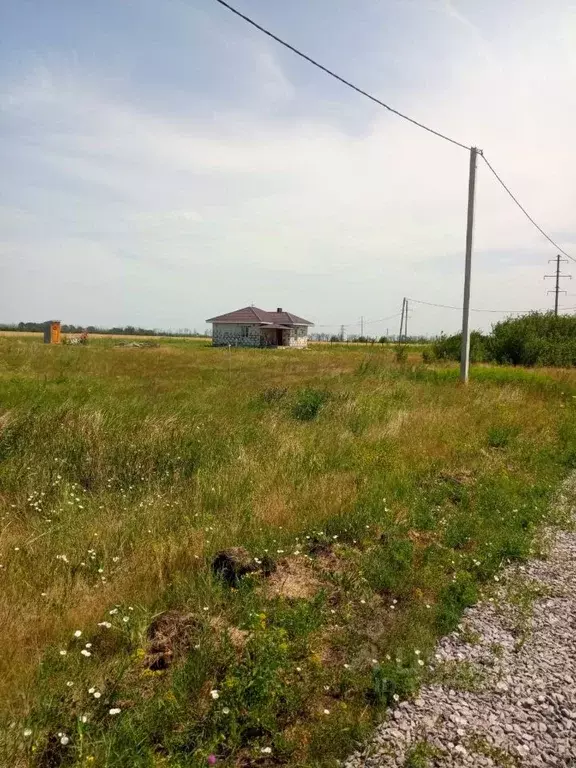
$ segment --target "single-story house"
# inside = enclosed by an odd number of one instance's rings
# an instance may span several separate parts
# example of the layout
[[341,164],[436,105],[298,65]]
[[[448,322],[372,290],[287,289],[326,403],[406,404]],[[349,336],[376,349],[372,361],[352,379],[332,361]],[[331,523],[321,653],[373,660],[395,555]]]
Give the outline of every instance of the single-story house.
[[308,329],[314,323],[278,308],[274,311],[266,311],[253,306],[249,306],[232,312],[211,318],[206,320],[213,325],[212,338],[214,346],[283,347],[306,348],[308,343]]

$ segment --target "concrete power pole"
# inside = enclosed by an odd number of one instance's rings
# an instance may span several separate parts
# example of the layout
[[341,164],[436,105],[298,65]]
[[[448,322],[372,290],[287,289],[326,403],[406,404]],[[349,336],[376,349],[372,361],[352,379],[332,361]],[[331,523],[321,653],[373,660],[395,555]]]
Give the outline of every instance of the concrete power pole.
[[476,147],[471,147],[470,154],[468,193],[465,268],[461,350],[460,378],[463,383],[467,383],[469,376],[470,341],[470,299],[474,217],[475,196],[477,155],[479,151]]
[[560,291],[560,279],[565,278],[572,279],[572,275],[564,275],[560,274],[560,263],[568,263],[566,259],[561,258],[559,253],[555,259],[550,259],[548,263],[556,261],[556,271],[555,275],[545,275],[543,279],[555,278],[555,289],[547,292],[548,293],[555,293],[555,306],[554,310],[555,316],[558,316],[559,300],[559,293],[566,293],[566,291]]
[[409,299],[405,297],[405,305],[404,328],[404,338],[405,342],[407,342],[408,334],[408,323],[409,303]]
[[401,314],[400,329],[398,339],[398,343],[402,343],[402,338],[404,327],[404,322],[406,307],[406,298],[403,298],[402,310]]
[[365,317],[361,316],[360,321],[361,329],[361,333],[360,334],[362,338],[364,335],[364,318]]

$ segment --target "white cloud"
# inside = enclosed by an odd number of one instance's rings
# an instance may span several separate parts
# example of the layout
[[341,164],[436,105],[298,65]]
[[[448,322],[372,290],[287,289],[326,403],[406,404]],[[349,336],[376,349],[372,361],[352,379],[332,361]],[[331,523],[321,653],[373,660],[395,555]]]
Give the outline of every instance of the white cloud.
[[[350,321],[360,315],[385,316],[397,310],[403,294],[445,303],[460,302],[468,159],[466,153],[374,108],[367,132],[353,136],[328,119],[297,120],[230,111],[222,104],[210,124],[191,113],[178,117],[153,114],[136,105],[117,101],[92,81],[40,67],[35,74],[8,85],[0,97],[5,112],[21,129],[13,148],[26,180],[12,179],[15,205],[3,208],[5,250],[12,287],[3,302],[7,321],[55,314],[73,322],[117,322],[201,327],[204,317],[254,301],[265,306],[280,304],[322,323]],[[531,212],[550,231],[564,232],[569,246],[576,195],[572,145],[576,114],[573,80],[576,70],[576,48],[572,18],[564,14],[550,17],[544,29],[527,25],[511,32],[506,45],[492,43],[490,63],[478,67],[475,55],[458,63],[460,73],[448,93],[421,91],[404,109],[462,141],[477,141]],[[540,306],[547,301],[541,278],[548,257],[554,255],[480,163],[473,299],[475,306]],[[255,55],[264,94],[286,105],[299,96],[269,50],[259,47]],[[415,331],[457,328],[458,316],[417,309],[412,323]],[[469,22],[448,2],[444,7],[464,25]],[[357,108],[343,90],[343,110]]]

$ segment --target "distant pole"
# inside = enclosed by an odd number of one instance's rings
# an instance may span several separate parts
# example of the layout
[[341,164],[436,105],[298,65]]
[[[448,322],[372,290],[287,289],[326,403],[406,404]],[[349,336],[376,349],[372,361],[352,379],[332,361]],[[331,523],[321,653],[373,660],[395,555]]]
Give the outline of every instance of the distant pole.
[[341,325],[340,332],[340,338],[342,342],[345,340],[345,326],[343,325]]
[[408,299],[403,299],[406,303],[406,311],[404,314],[404,341],[408,342]]
[[474,216],[477,156],[478,149],[472,146],[470,153],[467,220],[466,241],[465,268],[462,328],[460,378],[463,383],[467,383],[469,378],[470,338],[470,303],[471,275],[473,240]]
[[566,291],[560,291],[560,278],[567,278],[571,279],[572,275],[564,275],[560,274],[560,263],[568,263],[566,259],[561,258],[559,253],[555,259],[550,259],[548,263],[555,261],[556,263],[556,271],[555,275],[545,275],[543,279],[555,278],[555,287],[554,291],[548,291],[548,293],[555,293],[555,308],[554,310],[555,316],[558,316],[559,302],[559,293],[566,293]]
[[360,319],[361,327],[361,337],[365,336],[364,335],[364,318],[362,315]]
[[406,303],[406,298],[403,298],[402,310],[401,314],[400,329],[398,339],[398,343],[402,343],[402,336],[404,324],[404,318]]
[[228,344],[229,354],[229,379],[231,382],[232,376],[232,361],[231,344]]
[[560,254],[558,254],[556,260],[557,265],[556,272],[555,298],[555,316],[558,316],[559,297],[560,285]]

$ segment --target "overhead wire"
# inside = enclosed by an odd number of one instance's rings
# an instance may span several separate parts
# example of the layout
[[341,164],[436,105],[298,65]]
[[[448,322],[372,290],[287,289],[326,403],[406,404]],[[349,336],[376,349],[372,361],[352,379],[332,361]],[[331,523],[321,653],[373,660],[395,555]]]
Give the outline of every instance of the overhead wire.
[[300,57],[346,86],[367,98],[392,113],[420,128],[445,140],[463,149],[470,150],[470,147],[414,119],[395,109],[381,100],[347,80],[265,28],[249,17],[241,12],[224,0],[217,0],[215,1],[246,22]]
[[[397,110],[322,64],[283,39],[279,37],[224,0],[214,0],[219,4],[279,44],[349,88],[392,113],[418,127],[461,148],[470,151],[471,147],[444,134],[420,122]],[[537,230],[563,255],[576,262],[576,258],[568,253],[555,242],[535,220],[508,187],[481,150],[478,151],[491,172],[513,201],[520,209]],[[500,310],[471,310],[473,311],[504,312]],[[520,311],[511,310],[512,313]]]
[[[470,308],[470,311],[479,312],[505,314],[523,314],[538,311],[547,311],[547,308],[539,309],[509,310],[500,310],[488,309]],[[417,300],[412,298],[408,298],[409,302],[430,306],[455,310],[462,311],[463,307],[429,302],[421,300]],[[576,310],[576,307],[560,307],[559,309],[565,311]]]
[[[347,328],[359,326],[362,324],[360,320],[355,322],[346,324],[334,323],[336,324],[316,324],[315,327],[318,328]],[[399,312],[387,317],[370,320],[365,320],[363,325],[368,325],[393,319],[400,316],[402,313]]]
[[576,258],[569,254],[556,243],[537,223],[515,196],[490,163],[483,152],[481,155],[484,161],[497,180],[507,193],[528,219],[543,236],[559,251],[565,256],[575,262],[576,262]]

